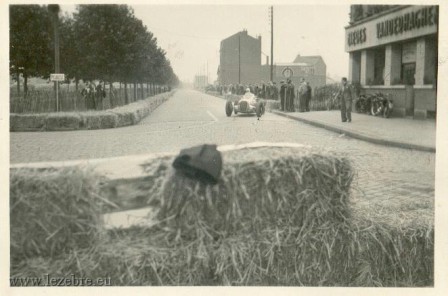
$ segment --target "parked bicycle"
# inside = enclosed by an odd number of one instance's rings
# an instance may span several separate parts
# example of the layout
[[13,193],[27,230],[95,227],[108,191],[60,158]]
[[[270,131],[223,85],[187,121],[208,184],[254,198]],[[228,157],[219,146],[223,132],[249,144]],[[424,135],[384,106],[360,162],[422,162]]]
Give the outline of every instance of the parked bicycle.
[[389,99],[384,95],[382,93],[378,93],[372,98],[371,107],[371,114],[374,116],[383,116],[384,118],[388,118],[392,112],[393,108],[393,101]]
[[376,94],[361,95],[358,99],[355,104],[355,110],[359,113],[363,113],[375,116],[382,116],[385,118],[389,117],[393,110],[393,101],[387,98],[384,94],[380,93],[374,93]]
[[369,114],[370,116],[371,112],[371,95],[360,95],[358,99],[355,104],[355,108],[356,112],[360,113]]

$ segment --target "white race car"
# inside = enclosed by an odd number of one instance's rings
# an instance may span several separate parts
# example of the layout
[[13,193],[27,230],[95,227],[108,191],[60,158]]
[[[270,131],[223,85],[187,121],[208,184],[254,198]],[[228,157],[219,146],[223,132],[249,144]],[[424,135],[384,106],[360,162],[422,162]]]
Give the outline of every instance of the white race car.
[[255,96],[254,93],[246,92],[246,94],[236,100],[228,99],[225,106],[226,114],[229,118],[234,112],[236,116],[239,113],[252,114],[256,114],[258,118],[263,115],[265,111],[265,107],[263,101]]

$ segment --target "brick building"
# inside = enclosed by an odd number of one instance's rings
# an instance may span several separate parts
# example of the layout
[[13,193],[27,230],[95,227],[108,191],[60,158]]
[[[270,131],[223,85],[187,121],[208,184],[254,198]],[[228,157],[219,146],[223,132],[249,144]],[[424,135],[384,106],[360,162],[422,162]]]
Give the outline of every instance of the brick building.
[[361,83],[363,93],[370,93],[381,92],[389,95],[394,102],[394,110],[396,116],[412,116],[416,118],[436,117],[436,104],[438,45],[438,6],[384,5],[351,5],[349,25],[345,27],[345,49],[349,54],[349,81]]
[[[288,77],[288,71],[291,75],[291,80],[294,85],[298,86],[302,78],[305,78],[312,88],[323,86],[326,84],[326,64],[321,56],[304,56],[298,55],[292,63],[277,63],[273,65],[273,81],[277,83],[277,84]],[[262,66],[262,81],[270,81],[270,65],[267,64]]]
[[259,83],[260,81],[261,59],[261,35],[256,38],[249,36],[247,30],[243,30],[221,41],[220,50],[220,65],[218,71],[218,80],[220,84],[244,84]]

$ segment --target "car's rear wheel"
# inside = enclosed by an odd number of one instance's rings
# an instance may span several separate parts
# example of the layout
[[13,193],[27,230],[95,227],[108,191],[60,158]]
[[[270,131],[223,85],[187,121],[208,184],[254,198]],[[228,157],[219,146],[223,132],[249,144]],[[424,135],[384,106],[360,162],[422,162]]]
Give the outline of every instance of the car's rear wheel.
[[226,114],[229,118],[232,114],[233,110],[233,105],[231,101],[227,101],[226,103],[225,112],[226,110]]

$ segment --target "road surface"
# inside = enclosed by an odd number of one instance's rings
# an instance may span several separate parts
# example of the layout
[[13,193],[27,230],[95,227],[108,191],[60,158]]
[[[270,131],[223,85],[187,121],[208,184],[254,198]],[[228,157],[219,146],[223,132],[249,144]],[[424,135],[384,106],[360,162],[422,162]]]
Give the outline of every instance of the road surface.
[[338,153],[344,153],[353,160],[357,173],[354,184],[360,188],[360,195],[371,197],[379,196],[434,197],[435,165],[435,154],[383,146],[349,138],[329,131],[285,118],[267,112],[259,121],[256,116],[243,115],[226,117],[224,109],[225,100],[195,91],[180,89],[169,100],[158,108],[138,125],[114,129],[82,131],[50,132],[18,132],[10,134],[10,163],[37,162],[109,157],[158,152],[177,152],[183,148],[204,143],[227,144],[239,144],[257,141],[280,142],[293,142],[331,149]]

